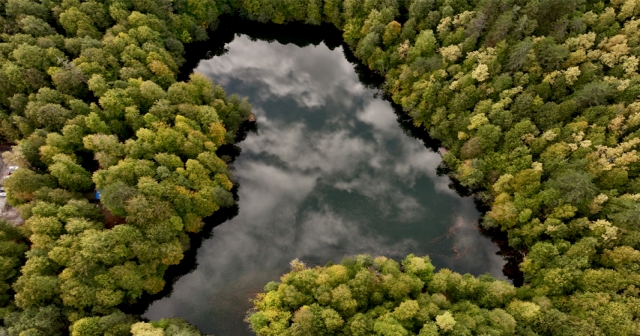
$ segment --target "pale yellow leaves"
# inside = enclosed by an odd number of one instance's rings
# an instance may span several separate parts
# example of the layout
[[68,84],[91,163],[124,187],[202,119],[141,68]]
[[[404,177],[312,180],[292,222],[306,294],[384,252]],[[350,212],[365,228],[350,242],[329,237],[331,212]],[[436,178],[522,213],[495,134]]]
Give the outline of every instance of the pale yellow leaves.
[[565,43],[571,50],[586,49],[590,49],[594,45],[596,38],[596,34],[592,32],[580,35],[579,36],[567,39]]
[[582,142],[581,140],[579,144],[581,148],[588,148],[592,146],[592,141],[590,140],[583,140]]
[[627,199],[631,200],[636,201],[640,200],[640,194],[625,194],[619,197],[622,199]]
[[509,174],[505,174],[500,176],[498,180],[494,183],[493,188],[495,192],[499,194],[499,193],[507,191],[509,187],[510,189],[509,183],[514,177],[513,175]]
[[626,90],[629,86],[631,82],[629,79],[620,79],[616,77],[610,76],[603,76],[603,81],[612,85],[615,86],[617,91],[622,91]]
[[598,213],[602,208],[602,204],[603,204],[609,200],[609,197],[607,195],[600,193],[602,194],[597,195],[589,206],[589,208],[592,214]]
[[[524,90],[522,86],[518,86],[513,88],[505,90],[501,92],[500,91],[499,97],[504,100],[509,99],[513,97]],[[508,104],[509,106],[510,102],[506,104],[507,106]]]
[[541,172],[543,171],[543,164],[539,162],[532,162],[532,166],[531,164],[532,169],[536,171]]
[[161,75],[173,76],[173,72],[171,71],[167,65],[162,62],[157,60],[152,60],[148,65],[149,69],[155,74],[160,76]]
[[462,51],[459,46],[455,45],[449,45],[451,46],[444,47],[439,50],[443,58],[449,61],[454,62],[459,58],[462,56]]
[[473,17],[474,17],[475,13],[474,11],[466,11],[456,16],[455,16],[453,20],[453,23],[455,27],[463,26],[470,22]]
[[165,334],[163,329],[157,328],[152,325],[148,323],[143,322],[139,322],[134,324],[131,326],[131,333],[135,336],[164,336]]
[[566,145],[570,148],[571,151],[575,151],[579,148],[577,144],[573,143],[570,143]]
[[640,125],[640,102],[636,102],[631,104],[627,107],[629,111],[630,110],[631,114],[628,118],[626,122],[626,127],[631,128]]
[[[638,66],[640,62],[636,56],[630,56],[629,38],[634,39],[640,23],[640,20],[633,20],[626,23],[622,33],[609,38],[606,37],[598,44],[597,49],[593,50],[596,39],[596,34],[592,32],[567,39],[564,44],[571,50],[570,54],[564,65],[569,68],[563,72],[569,85],[573,84],[581,73],[577,66],[588,61],[598,61],[609,67],[614,67],[620,63],[625,71],[625,77],[629,78],[637,75]],[[546,75],[544,81],[553,84],[555,79],[561,72],[555,71]],[[623,91],[629,86],[628,82],[623,82],[618,85],[618,90]],[[584,14],[588,21],[589,15]],[[612,13],[605,13],[603,16],[608,15]],[[631,0],[635,6],[635,0]]]
[[587,148],[591,146],[592,144],[591,140],[584,140],[585,133],[583,131],[579,131],[581,132],[571,134],[573,138],[575,142],[576,143],[569,143],[568,145],[571,149],[575,151],[576,150],[580,147]]
[[536,304],[532,302],[526,302],[516,299],[511,302],[507,308],[507,312],[514,316],[516,319],[525,321],[530,322],[536,319],[540,314],[541,308]]
[[557,77],[563,73],[557,70],[550,73],[546,74],[544,78],[543,77],[543,82],[545,82],[554,85]]
[[489,123],[489,121],[487,117],[486,117],[484,113],[480,113],[475,115],[470,118],[470,124],[467,128],[471,130],[475,129],[481,126]]
[[527,134],[522,135],[520,139],[525,143],[527,144],[531,144],[535,139],[535,135],[531,133],[527,133]]
[[580,69],[576,66],[575,67],[571,67],[566,70],[562,71],[554,71],[544,76],[543,82],[547,82],[551,84],[555,84],[557,77],[564,75],[566,83],[569,85],[573,85],[577,80],[581,73]]
[[398,54],[400,58],[401,59],[405,59],[408,54],[410,48],[410,44],[409,40],[405,40],[403,43],[398,46]]
[[627,170],[627,165],[638,161],[639,158],[636,149],[631,149],[640,143],[640,138],[634,138],[630,140],[622,143],[615,147],[609,147],[600,145],[596,146],[596,150],[597,160],[591,164],[591,168],[601,171],[607,171],[612,169],[615,167],[620,167]]
[[476,51],[473,51],[468,53],[466,58],[469,59],[476,58],[477,61],[482,64],[488,64],[492,62],[495,58],[496,56],[496,52],[495,48],[487,48]]
[[482,82],[488,79],[489,77],[489,69],[487,65],[481,63],[473,70],[472,74],[472,78],[476,79],[477,81]]
[[573,137],[574,141],[579,142],[583,140],[585,135],[586,134],[582,131],[578,131],[580,132],[574,133],[572,135],[572,139]]
[[638,69],[639,61],[637,57],[635,56],[631,56],[626,58],[623,62],[622,66],[625,71],[627,75],[636,75]]
[[393,316],[399,320],[403,321],[404,320],[409,320],[413,318],[417,314],[420,309],[418,302],[414,300],[408,300],[403,302],[397,307],[394,309]]
[[446,311],[446,312],[440,315],[436,316],[436,323],[439,328],[443,331],[447,332],[447,331],[452,331],[456,323],[455,319],[449,311]]
[[628,54],[630,50],[629,46],[627,44],[627,39],[625,35],[620,34],[610,38],[606,38],[597,46],[604,51],[600,58],[601,62],[610,67],[614,66],[621,60],[623,56]]
[[296,258],[290,262],[291,271],[298,272],[306,269],[306,264],[298,259]]
[[632,36],[633,35],[638,32],[640,23],[640,19],[634,19],[627,21],[624,25],[624,27],[621,32],[628,37]]
[[589,225],[589,229],[599,234],[602,239],[606,241],[613,240],[617,239],[618,228],[614,226],[609,222],[605,220],[600,219],[590,223]]
[[542,138],[547,141],[553,141],[557,136],[557,135],[553,130],[549,130],[547,131],[541,135],[541,139]]
[[618,115],[613,119],[609,122],[608,129],[613,132],[620,132],[624,130],[625,128],[624,122],[626,118],[622,115]]
[[509,195],[505,192],[503,192],[497,196],[496,195],[495,201],[491,209],[488,213],[489,216],[505,226],[508,227],[515,225],[518,218],[518,210],[515,205],[511,201]]
[[[586,61],[587,61],[588,57],[586,51],[582,49],[578,50],[570,53],[569,57],[565,63],[566,66],[578,65]],[[593,57],[596,59],[600,56],[596,57]]]
[[585,23],[589,25],[594,25],[598,20],[598,15],[592,12],[592,11],[586,12],[588,13],[583,14],[582,18]]
[[571,67],[564,71],[566,81],[568,85],[573,85],[581,74],[581,72],[578,67]]
[[634,0],[626,0],[620,9],[620,11],[618,15],[618,20],[623,20],[633,16],[635,7],[636,7],[636,1]]
[[450,30],[450,27],[453,21],[451,17],[444,17],[440,22],[437,27],[437,32],[440,33],[446,32]]

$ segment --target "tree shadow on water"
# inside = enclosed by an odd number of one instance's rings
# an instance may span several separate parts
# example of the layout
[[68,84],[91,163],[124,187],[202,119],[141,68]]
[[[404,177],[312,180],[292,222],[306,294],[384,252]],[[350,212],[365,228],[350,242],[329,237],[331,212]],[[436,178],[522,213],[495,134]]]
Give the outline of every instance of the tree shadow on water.
[[210,59],[216,56],[222,56],[228,52],[227,45],[233,41],[237,35],[246,35],[252,40],[262,40],[270,43],[276,41],[281,44],[293,44],[299,47],[315,46],[324,43],[331,51],[343,44],[341,32],[332,25],[326,23],[316,26],[299,23],[289,23],[285,25],[261,23],[233,16],[225,15],[220,17],[216,30],[209,32],[209,40],[196,42],[185,45],[186,62],[181,66],[178,80],[186,80],[202,60]]

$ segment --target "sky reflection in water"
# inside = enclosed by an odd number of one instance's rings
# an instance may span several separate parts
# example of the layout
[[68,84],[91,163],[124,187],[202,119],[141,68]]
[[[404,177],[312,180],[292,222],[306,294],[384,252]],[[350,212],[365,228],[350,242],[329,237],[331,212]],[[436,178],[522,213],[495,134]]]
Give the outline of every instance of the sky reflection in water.
[[495,254],[499,248],[477,231],[478,214],[471,198],[462,198],[448,187],[449,178],[436,176],[436,168],[441,160],[440,156],[426,148],[420,141],[404,134],[389,103],[374,96],[375,91],[364,88],[340,47],[332,51],[324,45],[301,47],[251,40],[245,35],[234,38],[226,55],[201,62],[196,70],[221,84],[227,92],[249,97],[258,121],[259,134],[252,134],[240,145],[243,151],[235,163],[235,177],[240,184],[239,216],[213,229],[213,238],[204,241],[197,255],[198,269],[178,280],[171,295],[153,303],[144,317],[153,319],[175,316],[183,317],[207,333],[219,335],[251,334],[242,320],[250,304],[249,300],[269,281],[275,280],[288,269],[288,263],[296,257],[311,265],[323,264],[330,260],[338,261],[344,256],[365,253],[401,258],[409,253],[430,254],[436,266],[476,274],[489,273],[502,278],[503,259]]

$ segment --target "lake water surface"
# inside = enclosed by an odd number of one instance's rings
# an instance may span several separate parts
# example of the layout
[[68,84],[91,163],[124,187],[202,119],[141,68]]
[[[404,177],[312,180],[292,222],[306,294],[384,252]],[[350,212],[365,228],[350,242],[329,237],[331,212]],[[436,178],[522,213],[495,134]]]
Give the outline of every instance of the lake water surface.
[[310,265],[320,265],[330,261],[337,262],[345,256],[364,253],[400,258],[410,253],[430,256],[436,266],[474,274],[490,273],[501,279],[504,260],[496,254],[498,248],[477,229],[479,216],[472,199],[460,197],[449,185],[449,178],[435,174],[442,157],[416,139],[404,133],[389,102],[377,97],[378,91],[364,87],[340,46],[332,50],[324,44],[305,47],[250,39],[245,35],[238,35],[229,45],[225,55],[200,62],[196,70],[222,85],[226,91],[248,97],[257,120],[258,133],[251,133],[240,145],[242,153],[234,163],[235,179],[239,184],[239,215],[214,228],[213,237],[204,241],[197,252],[197,268],[177,281],[170,295],[153,303],[144,316],[151,319],[178,316],[186,319],[206,334],[225,335],[251,335],[243,319],[251,304],[250,299],[269,281],[276,280],[289,269],[289,262],[296,257]]

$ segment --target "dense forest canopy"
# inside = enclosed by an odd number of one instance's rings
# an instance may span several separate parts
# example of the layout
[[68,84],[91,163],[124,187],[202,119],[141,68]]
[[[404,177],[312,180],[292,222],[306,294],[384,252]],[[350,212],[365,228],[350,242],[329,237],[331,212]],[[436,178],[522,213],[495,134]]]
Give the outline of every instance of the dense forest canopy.
[[[406,265],[384,266],[387,261],[343,261],[342,276],[335,275],[337,265],[311,269],[298,265],[278,283],[269,284],[256,301],[256,312],[249,319],[255,331],[262,335],[343,334],[347,335],[516,334],[583,335],[587,334],[628,335],[636,333],[639,313],[638,280],[640,183],[637,150],[639,135],[638,22],[640,4],[635,1],[413,1],[323,1],[321,18],[342,29],[345,41],[366,66],[386,76],[384,87],[418,125],[423,126],[450,151],[443,157],[452,176],[465,186],[476,190],[476,196],[491,207],[483,219],[483,226],[507,231],[510,245],[527,254],[520,267],[525,277],[525,286],[492,290],[486,280],[442,271],[432,278],[420,278]],[[283,4],[272,12],[245,6],[251,18],[280,22],[279,10],[295,8]],[[306,18],[285,15],[286,20],[316,21],[316,2],[309,2]],[[488,304],[487,295],[496,299]]]
[[[17,145],[3,157],[21,168],[5,181],[9,203],[17,207],[26,224],[18,229],[0,226],[4,281],[0,317],[9,335],[182,335],[199,333],[179,319],[142,323],[120,311],[146,294],[162,291],[167,268],[180,262],[193,232],[199,232],[205,218],[233,202],[228,164],[216,154],[217,148],[233,142],[242,122],[250,117],[250,105],[194,73],[187,82],[177,81],[186,43],[205,40],[221,14],[237,15],[262,22],[330,23],[343,31],[344,41],[364,64],[385,77],[384,90],[420,125],[449,150],[443,157],[451,175],[490,207],[482,226],[507,231],[510,245],[527,254],[521,266],[526,284],[519,288],[485,277],[463,276],[443,269],[435,274],[428,258],[408,257],[401,265],[391,260],[361,256],[328,267],[308,268],[297,261],[279,283],[269,283],[255,301],[256,311],[248,318],[254,331],[262,335],[364,335],[469,334],[630,335],[639,332],[640,304],[640,163],[636,149],[640,142],[640,79],[638,72],[640,52],[640,0],[543,0],[197,0],[155,1],[1,0],[0,5],[0,136]],[[85,196],[96,189],[102,192],[99,208]],[[104,220],[104,212],[118,220]]]
[[[179,321],[167,320],[149,324],[139,323],[119,309],[137,301],[143,294],[160,292],[165,286],[164,274],[168,266],[178,264],[189,245],[189,233],[199,232],[203,225],[203,219],[234,203],[227,163],[215,154],[218,148],[234,141],[241,123],[249,118],[251,109],[247,102],[235,96],[227,96],[223,90],[202,76],[193,74],[186,83],[175,79],[183,60],[183,42],[206,39],[206,27],[216,22],[218,10],[215,3],[32,1],[1,1],[0,102],[0,131],[5,141],[13,141],[17,145],[3,157],[20,168],[5,183],[10,204],[17,207],[26,224],[18,229],[30,245],[17,245],[27,251],[23,262],[18,247],[7,246],[6,266],[13,266],[4,278],[2,320],[9,335],[61,335],[71,331],[73,335],[144,335],[156,329],[167,334],[198,332]],[[90,202],[94,189],[101,192],[100,207]]]

